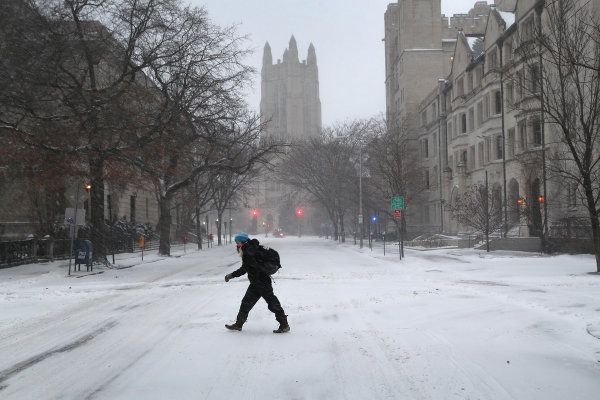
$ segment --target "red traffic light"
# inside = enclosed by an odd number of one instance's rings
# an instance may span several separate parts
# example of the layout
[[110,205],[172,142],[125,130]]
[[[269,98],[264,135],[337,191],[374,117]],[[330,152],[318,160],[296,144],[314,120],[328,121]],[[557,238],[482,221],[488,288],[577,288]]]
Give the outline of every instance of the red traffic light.
[[252,213],[253,216],[257,216],[258,212],[257,210],[253,210]]
[[298,210],[297,213],[298,215],[302,215],[302,210]]

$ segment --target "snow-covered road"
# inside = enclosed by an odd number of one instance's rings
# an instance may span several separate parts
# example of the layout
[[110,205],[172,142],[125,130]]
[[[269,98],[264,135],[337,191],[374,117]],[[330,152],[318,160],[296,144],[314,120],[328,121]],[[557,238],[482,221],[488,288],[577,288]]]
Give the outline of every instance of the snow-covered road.
[[587,273],[596,269],[592,256],[544,257],[536,254],[458,250],[410,251],[401,263],[396,253],[384,257],[378,246],[373,252],[316,238],[265,239],[266,243],[279,250],[284,268],[275,277],[275,291],[288,315],[292,332],[280,336],[270,333],[278,325],[262,300],[257,304],[242,332],[228,332],[223,325],[234,320],[248,281],[245,277],[225,283],[223,277],[241,264],[233,246],[183,253],[180,248],[171,259],[148,254],[142,264],[138,255],[124,255],[117,263],[131,268],[100,270],[101,274],[66,278],[66,262],[23,266],[0,270],[0,399],[467,399],[597,399],[600,392],[600,339],[600,298],[600,276]]

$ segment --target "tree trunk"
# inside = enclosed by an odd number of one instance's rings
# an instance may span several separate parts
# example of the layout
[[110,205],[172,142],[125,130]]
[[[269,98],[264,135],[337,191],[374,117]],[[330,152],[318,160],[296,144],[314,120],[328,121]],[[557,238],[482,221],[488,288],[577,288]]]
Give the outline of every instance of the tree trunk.
[[334,240],[337,241],[338,241],[339,235],[339,226],[337,217],[336,215],[336,219],[333,221],[332,221],[334,225]]
[[202,235],[200,223],[199,214],[199,208],[196,208],[196,223],[197,227],[196,228],[196,232],[198,243],[198,249],[201,250],[202,250]]
[[160,239],[159,246],[159,254],[170,256],[170,231],[172,219],[170,211],[170,199],[166,197],[161,195],[159,202],[160,211],[159,224]]
[[584,189],[586,197],[587,206],[588,212],[590,216],[590,220],[592,227],[594,246],[595,256],[596,260],[597,272],[600,273],[600,222],[598,216],[591,183],[591,179],[588,174],[588,176],[584,176]]
[[91,239],[93,246],[93,260],[103,263],[107,263],[106,254],[104,212],[104,189],[103,170],[104,158],[91,158],[89,162],[91,179],[90,184],[90,203],[89,207],[90,213],[90,225]]
[[221,246],[222,244],[222,239],[221,241],[222,234],[221,236],[222,217],[222,213],[219,213],[218,215],[217,228],[218,242],[218,246]]
[[340,215],[340,223],[342,239],[342,243],[345,243],[345,233],[344,220],[343,215]]

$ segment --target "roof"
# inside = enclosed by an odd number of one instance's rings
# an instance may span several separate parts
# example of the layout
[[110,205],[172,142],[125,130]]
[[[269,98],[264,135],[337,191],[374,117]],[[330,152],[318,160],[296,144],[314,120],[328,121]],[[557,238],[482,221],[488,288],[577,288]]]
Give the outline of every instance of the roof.
[[506,26],[505,29],[507,29],[512,25],[515,23],[515,16],[514,12],[511,12],[501,11],[497,9],[496,10],[500,15],[502,19],[506,22]]
[[465,39],[473,55],[473,59],[476,59],[484,53],[484,35],[468,35],[468,36],[461,32]]

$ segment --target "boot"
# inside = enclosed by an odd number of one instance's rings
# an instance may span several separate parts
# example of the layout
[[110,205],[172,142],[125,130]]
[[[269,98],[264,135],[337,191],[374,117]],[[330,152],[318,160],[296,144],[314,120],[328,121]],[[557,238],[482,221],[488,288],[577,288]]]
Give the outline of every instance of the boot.
[[235,323],[230,325],[228,324],[225,325],[226,328],[230,330],[232,330],[241,331],[242,329],[243,324],[247,321],[246,320],[241,318],[238,316],[236,321]]
[[277,318],[277,322],[278,321],[280,325],[278,329],[273,331],[273,333],[285,333],[290,331],[290,327],[287,320],[287,315],[286,315],[281,318]]

